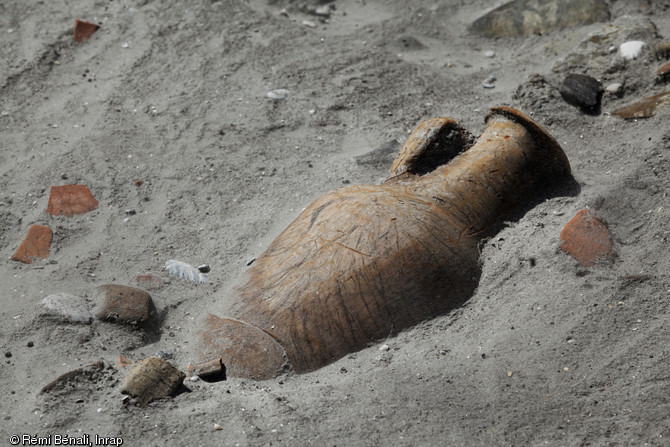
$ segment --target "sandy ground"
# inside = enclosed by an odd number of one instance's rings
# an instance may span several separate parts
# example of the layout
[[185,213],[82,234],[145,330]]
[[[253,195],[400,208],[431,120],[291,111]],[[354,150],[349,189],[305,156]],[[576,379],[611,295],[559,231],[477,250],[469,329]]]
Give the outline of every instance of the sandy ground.
[[[605,95],[602,116],[588,116],[563,101],[557,91],[564,73],[552,69],[603,23],[522,38],[486,39],[469,34],[467,26],[501,1],[337,1],[328,21],[300,11],[298,4],[280,0],[162,1],[4,1],[0,3],[0,336],[1,360],[0,442],[5,446],[11,435],[119,436],[126,445],[592,445],[667,445],[670,441],[669,304],[670,128],[667,115],[625,122],[609,112],[668,87],[653,81],[659,62],[648,48],[631,63],[572,69],[625,87],[622,97]],[[378,149],[403,142],[420,121],[436,116],[452,116],[477,135],[483,129],[486,110],[499,104],[517,107],[537,120],[560,142],[570,161],[577,186],[537,205],[482,246],[483,273],[476,293],[461,308],[402,332],[314,372],[258,382],[236,379],[213,383],[186,379],[184,393],[143,407],[123,403],[119,388],[127,369],[117,363],[121,354],[135,362],[166,349],[176,367],[187,370],[202,319],[208,312],[224,315],[247,266],[306,205],[327,191],[350,184],[375,184],[385,180],[393,155]],[[163,319],[160,335],[152,338],[96,319],[91,326],[57,323],[40,318],[44,297],[62,291],[91,299],[96,285],[113,283],[137,286],[136,275],[159,275],[166,283],[150,292]],[[560,250],[560,231],[578,210],[589,207],[609,222],[615,258],[586,269]],[[70,219],[45,213],[51,185],[85,184],[101,204],[96,210]],[[611,1],[612,22],[624,16],[652,21],[658,28],[655,42],[670,38],[668,1]],[[32,224],[48,225],[55,231],[51,254],[28,265],[9,260]],[[79,385],[39,395],[41,388],[61,374],[100,360],[107,366]],[[169,259],[211,266],[210,283],[199,285],[166,275],[163,264]],[[79,44],[72,37],[75,18],[101,24],[92,39]],[[540,109],[535,101],[529,81],[536,72],[547,79]],[[265,94],[274,88],[291,91],[285,100],[270,100]],[[490,74],[496,76],[495,89],[481,87]]]

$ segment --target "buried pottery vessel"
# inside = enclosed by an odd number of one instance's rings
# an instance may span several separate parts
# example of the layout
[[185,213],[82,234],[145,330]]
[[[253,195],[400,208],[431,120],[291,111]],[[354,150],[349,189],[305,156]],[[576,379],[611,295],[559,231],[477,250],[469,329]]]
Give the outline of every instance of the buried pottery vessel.
[[390,178],[381,185],[352,186],[332,191],[313,202],[276,238],[250,268],[248,282],[237,290],[239,298],[228,319],[210,315],[206,318],[197,350],[199,362],[222,360],[229,376],[269,379],[287,364],[297,372],[313,371],[375,341],[448,311],[472,296],[481,274],[478,245],[482,239],[496,234],[501,225],[537,200],[543,188],[569,178],[570,165],[558,143],[535,122],[513,108],[497,107],[487,115],[488,126],[473,145],[470,134],[450,118],[435,118],[422,123],[407,141],[391,168]]

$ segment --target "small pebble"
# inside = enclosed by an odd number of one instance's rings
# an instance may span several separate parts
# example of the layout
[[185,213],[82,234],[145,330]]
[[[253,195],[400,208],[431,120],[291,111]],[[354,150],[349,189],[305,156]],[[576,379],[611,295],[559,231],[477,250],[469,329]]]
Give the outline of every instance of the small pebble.
[[305,26],[312,28],[316,28],[317,26],[314,22],[307,20],[303,20],[302,23]]
[[135,215],[136,214],[136,210],[134,209],[127,209],[126,211],[125,209],[125,214],[129,216],[131,215]]
[[223,428],[222,426],[216,423],[214,423],[214,429],[218,431],[218,430],[222,430]]
[[385,344],[383,345],[379,348],[381,351],[389,351],[390,349],[390,348],[387,344]]
[[5,356],[6,358],[10,358],[12,357],[12,353],[10,351],[6,351],[8,352],[5,352]]
[[495,56],[495,51],[489,50],[484,53],[485,57],[491,58]]
[[606,92],[610,94],[616,95],[620,93],[622,89],[623,85],[620,83],[613,83],[608,85],[605,89]]
[[156,352],[156,357],[160,358],[164,360],[172,359],[172,353],[166,350],[160,350]]
[[276,90],[269,91],[266,95],[268,98],[276,100],[281,100],[286,99],[289,95],[289,91],[285,89],[274,89]]
[[322,5],[324,6],[317,7],[315,10],[315,14],[321,16],[325,17],[329,17],[331,13],[331,10],[330,5]]
[[209,273],[210,271],[211,270],[209,265],[207,264],[203,264],[199,266],[198,265],[198,270],[202,273]]
[[249,266],[255,262],[256,258],[248,258],[246,262],[246,266]]
[[622,43],[619,47],[619,54],[626,60],[632,60],[638,57],[641,52],[642,48],[646,45],[644,41],[630,41]]
[[31,341],[30,340],[27,344],[27,347],[33,347],[34,345],[35,344]]

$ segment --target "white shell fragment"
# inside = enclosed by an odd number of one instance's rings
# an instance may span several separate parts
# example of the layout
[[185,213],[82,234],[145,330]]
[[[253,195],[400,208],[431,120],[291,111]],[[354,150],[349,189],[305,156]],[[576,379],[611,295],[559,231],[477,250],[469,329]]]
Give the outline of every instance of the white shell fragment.
[[202,273],[195,267],[183,262],[175,260],[168,260],[165,265],[165,269],[170,275],[189,280],[193,281],[197,283],[207,283],[208,279],[206,275]]
[[289,91],[285,89],[278,89],[270,91],[265,95],[269,98],[277,100],[281,100],[286,99],[289,95]]
[[634,59],[638,57],[642,49],[646,44],[645,42],[641,41],[629,41],[621,44],[619,48],[619,54],[626,60],[630,60]]

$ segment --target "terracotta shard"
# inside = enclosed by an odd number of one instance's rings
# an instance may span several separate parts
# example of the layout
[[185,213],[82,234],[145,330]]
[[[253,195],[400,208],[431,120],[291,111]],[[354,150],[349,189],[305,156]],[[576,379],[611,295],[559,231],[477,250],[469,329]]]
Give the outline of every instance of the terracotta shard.
[[668,62],[663,65],[657,70],[657,75],[660,79],[665,81],[666,80],[670,79],[670,62]]
[[[410,138],[391,171],[391,178],[381,185],[353,186],[329,192],[306,208],[270,245],[249,270],[248,282],[239,289],[239,300],[232,313],[240,321],[212,317],[200,343],[206,346],[231,346],[241,338],[253,342],[233,329],[242,326],[246,332],[269,334],[285,351],[291,366],[298,372],[310,371],[328,364],[377,340],[448,311],[472,295],[481,274],[478,245],[482,238],[494,235],[501,225],[533,201],[547,186],[564,180],[571,174],[568,160],[556,141],[531,119],[515,109],[501,107],[492,109],[487,118],[488,126],[471,148],[466,133],[452,120],[441,118],[420,126]],[[265,378],[280,365],[277,349],[270,365],[264,356],[247,356],[248,349],[233,348],[223,362],[231,373],[240,361],[249,365],[234,374],[247,375],[246,368],[260,371]],[[204,355],[203,361],[222,357],[220,349]],[[434,162],[431,153],[452,154]],[[428,159],[427,169],[414,169]],[[430,135],[443,135],[434,140]]]
[[580,211],[566,224],[561,233],[561,249],[572,256],[584,267],[590,267],[596,264],[599,259],[609,259],[612,255],[612,244],[606,221],[600,217],[592,215],[589,210],[585,209]]
[[128,372],[121,389],[121,393],[130,395],[138,399],[141,406],[146,406],[152,401],[170,396],[176,395],[183,382],[185,375],[183,372],[173,366],[168,362],[157,357],[152,356],[139,362]]
[[91,38],[91,37],[100,27],[99,25],[83,21],[77,20],[75,21],[74,36],[75,40],[80,43]]
[[50,195],[46,212],[56,216],[63,216],[70,217],[88,212],[97,208],[98,202],[87,187],[83,185],[66,185],[62,186],[51,186]]
[[11,258],[12,260],[22,262],[28,264],[32,264],[32,258],[38,257],[45,258],[49,255],[50,248],[52,241],[53,233],[50,227],[41,225],[31,225],[25,238]]
[[222,357],[211,361],[199,364],[189,364],[189,374],[192,376],[197,376],[206,381],[211,382],[221,381],[226,379],[226,369]]
[[644,99],[633,104],[616,110],[612,114],[620,116],[625,119],[648,118],[656,115],[658,109],[670,106],[670,91],[666,91]]

